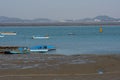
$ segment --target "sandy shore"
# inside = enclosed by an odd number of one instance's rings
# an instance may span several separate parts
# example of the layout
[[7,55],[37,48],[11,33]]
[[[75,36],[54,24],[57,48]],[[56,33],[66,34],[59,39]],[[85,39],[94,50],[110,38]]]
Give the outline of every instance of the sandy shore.
[[62,55],[44,54],[25,54],[7,55],[1,54],[0,57],[0,80],[120,80],[120,55]]

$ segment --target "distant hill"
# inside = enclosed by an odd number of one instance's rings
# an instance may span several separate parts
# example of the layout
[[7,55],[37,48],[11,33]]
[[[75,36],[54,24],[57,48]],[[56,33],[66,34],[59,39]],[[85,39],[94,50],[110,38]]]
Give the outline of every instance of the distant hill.
[[3,16],[0,16],[0,23],[4,23],[7,22],[8,23],[13,22],[24,22],[24,20],[17,18],[11,18]]
[[87,22],[85,21],[90,22],[95,22],[93,21],[98,22],[115,22],[120,21],[120,19],[119,18],[115,18],[104,15],[100,16],[97,16],[93,18],[87,18],[78,20],[78,21],[82,21]]
[[94,18],[93,19],[93,20],[97,20],[104,21],[119,21],[120,19],[112,18],[114,17],[104,16],[98,16]]
[[31,20],[25,19],[16,18],[12,18],[4,16],[0,16],[0,23],[39,23],[43,22],[41,23],[45,22],[49,23],[47,22],[52,22],[54,21],[46,18],[40,18]]

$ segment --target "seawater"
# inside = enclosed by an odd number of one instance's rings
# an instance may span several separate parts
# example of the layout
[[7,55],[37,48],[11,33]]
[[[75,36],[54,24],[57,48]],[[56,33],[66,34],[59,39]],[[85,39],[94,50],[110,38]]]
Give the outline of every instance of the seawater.
[[[2,26],[0,28],[0,32],[17,32],[17,35],[15,36],[5,36],[4,38],[0,38],[0,46],[27,46],[29,47],[39,45],[53,45],[57,48],[56,49],[55,51],[47,52],[50,54],[63,54],[67,55],[76,54],[119,54],[120,52],[120,26],[114,26],[110,25],[112,26],[102,26],[103,32],[101,33],[99,33],[99,30],[100,26],[17,26],[13,27],[9,26],[6,27]],[[32,39],[33,34],[35,36],[44,36],[49,35],[50,38],[48,39]],[[72,33],[76,35],[69,35],[67,34]]]

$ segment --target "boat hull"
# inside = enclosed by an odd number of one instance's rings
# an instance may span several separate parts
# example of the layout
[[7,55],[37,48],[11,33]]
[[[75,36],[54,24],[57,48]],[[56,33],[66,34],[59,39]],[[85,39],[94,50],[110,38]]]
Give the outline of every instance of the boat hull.
[[49,39],[49,37],[39,37],[33,36],[32,39]]
[[53,46],[46,45],[48,46],[44,45],[46,46],[35,46],[30,48],[30,52],[47,52],[53,50],[55,50],[55,47]]
[[48,49],[31,49],[30,52],[48,52]]
[[16,32],[0,32],[1,35],[16,35]]

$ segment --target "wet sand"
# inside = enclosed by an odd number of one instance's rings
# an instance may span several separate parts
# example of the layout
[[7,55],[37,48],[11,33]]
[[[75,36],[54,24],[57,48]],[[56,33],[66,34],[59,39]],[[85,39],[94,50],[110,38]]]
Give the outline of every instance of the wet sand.
[[23,54],[7,55],[1,54],[0,57],[0,80],[120,80],[120,55],[82,55],[65,55],[47,54]]

